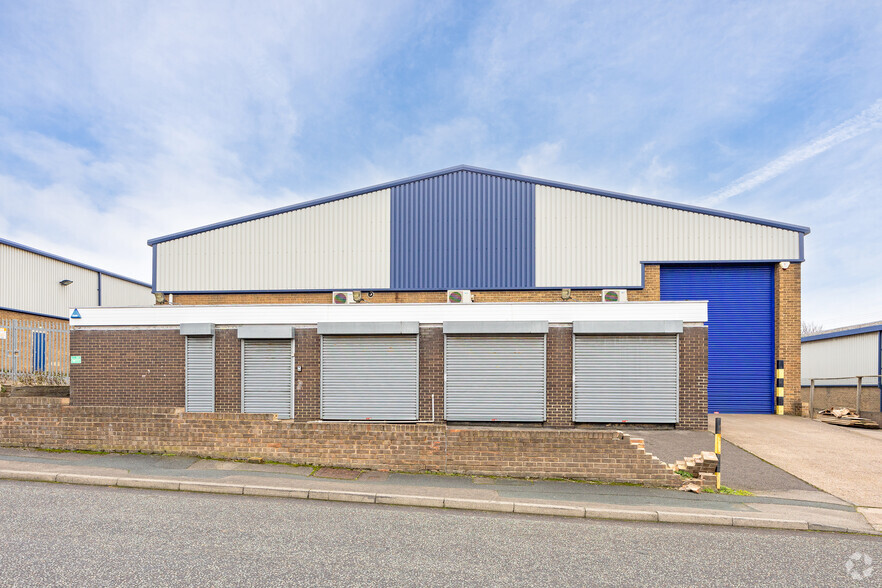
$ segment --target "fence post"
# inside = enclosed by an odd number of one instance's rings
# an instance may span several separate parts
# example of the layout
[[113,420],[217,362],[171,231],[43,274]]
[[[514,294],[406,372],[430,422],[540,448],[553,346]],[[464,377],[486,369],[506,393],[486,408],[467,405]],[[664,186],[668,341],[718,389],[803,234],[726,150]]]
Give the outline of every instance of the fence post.
[[856,410],[856,414],[860,417],[861,408],[860,410],[861,402],[861,398],[862,380],[863,376],[858,376],[857,379],[856,401],[857,403]]
[[810,390],[809,413],[809,417],[812,421],[814,418],[814,414],[813,410],[814,402],[815,380],[813,377],[810,381]]
[[18,320],[12,320],[12,348],[13,352],[12,365],[12,380],[14,384],[17,381],[18,371],[18,359],[19,355],[18,344]]

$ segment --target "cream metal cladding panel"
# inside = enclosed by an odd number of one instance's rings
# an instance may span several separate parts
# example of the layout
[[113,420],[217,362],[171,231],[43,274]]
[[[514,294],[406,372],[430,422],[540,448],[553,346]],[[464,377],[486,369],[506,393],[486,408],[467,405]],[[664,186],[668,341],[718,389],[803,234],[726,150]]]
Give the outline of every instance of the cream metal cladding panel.
[[706,214],[540,185],[536,189],[536,287],[642,287],[642,261],[800,260],[800,236],[799,232]]
[[[802,385],[809,385],[811,378],[829,377],[833,378],[874,374],[878,373],[880,356],[879,331],[804,342],[801,346],[801,363]],[[856,379],[851,379],[817,381],[816,386],[845,385],[856,385]],[[876,378],[865,378],[862,383],[866,385],[876,385]]]
[[118,307],[129,306],[151,306],[155,304],[155,299],[150,287],[124,280],[104,274],[101,274],[101,306],[108,306]]
[[265,217],[156,244],[156,290],[160,292],[373,289],[390,288],[390,189],[370,193]]
[[[2,273],[0,280],[0,307],[34,313],[66,318],[70,307],[82,305],[96,305],[98,301],[98,280],[97,273],[85,268],[4,244],[0,244],[0,266]],[[59,283],[63,280],[73,280],[69,286],[63,286]]]

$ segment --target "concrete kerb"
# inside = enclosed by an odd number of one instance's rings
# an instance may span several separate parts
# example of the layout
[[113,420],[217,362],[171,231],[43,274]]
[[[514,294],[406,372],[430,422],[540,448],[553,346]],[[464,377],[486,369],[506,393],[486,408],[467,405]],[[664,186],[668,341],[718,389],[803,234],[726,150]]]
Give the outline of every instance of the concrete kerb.
[[288,498],[439,508],[610,520],[714,525],[776,529],[864,533],[869,532],[794,520],[738,517],[698,513],[583,507],[567,505],[485,500],[345,491],[244,485],[206,482],[171,481],[163,479],[118,477],[14,470],[0,470],[0,479],[37,482],[51,482],[82,485],[111,486],[129,488]]

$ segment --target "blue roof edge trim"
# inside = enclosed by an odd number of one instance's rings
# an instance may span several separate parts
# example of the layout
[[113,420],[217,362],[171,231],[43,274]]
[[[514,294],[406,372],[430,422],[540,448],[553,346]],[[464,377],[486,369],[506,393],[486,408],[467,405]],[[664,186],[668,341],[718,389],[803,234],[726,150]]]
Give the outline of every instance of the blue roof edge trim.
[[813,335],[801,338],[801,343],[841,337],[868,333],[882,331],[882,324],[863,327]]
[[438,176],[462,171],[466,171],[579,192],[708,215],[798,232],[803,235],[810,233],[811,229],[807,227],[712,209],[667,201],[652,199],[628,194],[593,188],[465,165],[460,165],[410,177],[307,201],[292,205],[227,220],[147,240],[149,246],[229,226],[314,206],[390,188]]
[[55,319],[65,321],[69,321],[69,317],[66,317],[36,312],[19,309],[3,307],[0,307],[0,310],[19,313],[34,316]]
[[112,272],[66,258],[40,250],[18,243],[0,237],[0,244],[6,245],[65,263],[89,270],[94,271],[103,275],[123,280],[128,282],[147,287],[151,287],[151,284],[144,282]]

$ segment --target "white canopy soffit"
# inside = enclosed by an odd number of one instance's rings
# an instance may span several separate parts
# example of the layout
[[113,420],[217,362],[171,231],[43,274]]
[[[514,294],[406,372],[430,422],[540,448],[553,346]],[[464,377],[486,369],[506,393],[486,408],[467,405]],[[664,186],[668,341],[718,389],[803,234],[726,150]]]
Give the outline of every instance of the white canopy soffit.
[[385,304],[373,303],[329,305],[321,304],[282,305],[172,305],[116,308],[100,307],[77,309],[81,318],[73,318],[70,322],[72,327],[176,326],[187,323],[213,323],[219,325],[314,325],[318,323],[339,321],[366,322],[413,321],[425,324],[441,324],[447,321],[546,321],[550,323],[571,323],[575,321],[681,321],[685,323],[705,323],[707,319],[707,301],[662,301],[658,302],[626,302],[612,303],[590,302],[441,304]]

